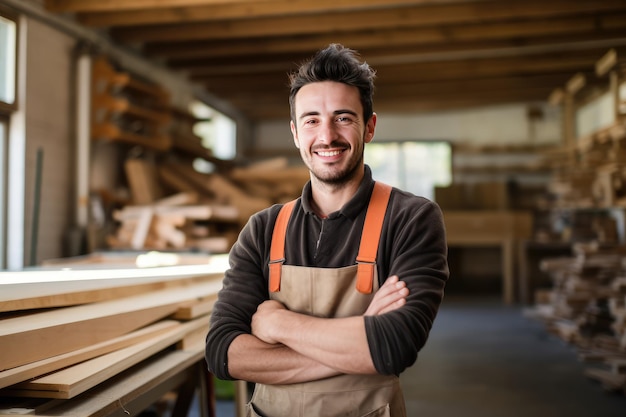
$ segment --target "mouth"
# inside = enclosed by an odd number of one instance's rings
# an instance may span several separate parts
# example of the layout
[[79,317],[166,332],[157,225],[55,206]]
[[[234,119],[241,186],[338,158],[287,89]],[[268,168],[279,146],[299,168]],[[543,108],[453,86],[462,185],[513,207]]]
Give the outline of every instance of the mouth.
[[316,151],[315,153],[320,156],[323,157],[334,157],[339,155],[345,151],[346,150],[334,150],[330,151],[326,150],[324,151]]

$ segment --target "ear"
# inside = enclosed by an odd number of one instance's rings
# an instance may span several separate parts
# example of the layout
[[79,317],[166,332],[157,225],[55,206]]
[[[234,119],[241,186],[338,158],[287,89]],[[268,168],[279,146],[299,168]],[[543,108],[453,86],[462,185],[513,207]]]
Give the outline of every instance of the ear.
[[290,121],[290,127],[293,138],[294,143],[297,149],[298,148],[299,150],[300,147],[298,138],[297,129],[293,121]]
[[372,141],[374,137],[375,129],[377,120],[377,116],[374,112],[366,124],[364,138],[365,143],[368,143]]

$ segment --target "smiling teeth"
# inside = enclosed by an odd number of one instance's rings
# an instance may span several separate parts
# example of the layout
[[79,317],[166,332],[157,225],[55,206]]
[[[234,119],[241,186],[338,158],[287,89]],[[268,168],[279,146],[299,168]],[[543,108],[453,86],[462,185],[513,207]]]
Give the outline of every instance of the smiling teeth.
[[325,157],[329,157],[338,155],[342,152],[338,151],[331,151],[323,152],[322,151],[318,152],[319,155]]

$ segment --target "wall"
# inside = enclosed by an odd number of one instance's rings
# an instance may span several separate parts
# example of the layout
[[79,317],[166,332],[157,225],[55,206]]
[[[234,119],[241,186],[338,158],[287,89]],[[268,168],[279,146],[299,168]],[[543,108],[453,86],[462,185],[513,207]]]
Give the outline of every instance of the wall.
[[31,239],[32,234],[37,151],[40,147],[43,151],[43,165],[41,185],[41,198],[39,219],[37,261],[61,256],[63,238],[72,217],[73,189],[73,155],[74,143],[72,139],[72,75],[73,71],[71,58],[75,40],[33,19],[28,19],[26,23],[26,70],[19,75],[25,77],[26,93],[24,102],[20,105],[24,112],[26,145],[25,150],[25,193],[24,197],[25,235],[24,243],[25,251],[25,264],[30,259]]
[[[409,115],[379,113],[375,141],[415,139],[420,140],[448,140],[454,143],[477,145],[485,145],[556,144],[561,138],[561,123],[558,109],[543,105],[533,105],[541,109],[543,117],[535,119],[528,118],[528,106],[524,104],[511,104],[506,105],[463,110]],[[289,128],[289,120],[266,122],[256,126],[254,132],[254,147],[258,149],[292,150],[294,146]]]

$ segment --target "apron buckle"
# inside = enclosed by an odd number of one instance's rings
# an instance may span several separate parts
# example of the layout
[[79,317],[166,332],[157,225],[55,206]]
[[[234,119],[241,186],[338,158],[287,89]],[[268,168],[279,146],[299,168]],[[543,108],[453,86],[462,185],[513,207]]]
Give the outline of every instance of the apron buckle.
[[269,271],[270,275],[269,280],[269,292],[276,292],[280,291],[281,273],[281,268],[286,259],[284,257],[279,259],[269,261]]
[[368,294],[372,293],[373,287],[373,282],[375,275],[375,270],[376,262],[374,261],[361,260],[357,258],[356,262],[357,264],[357,277],[356,288],[359,292],[364,294]]

